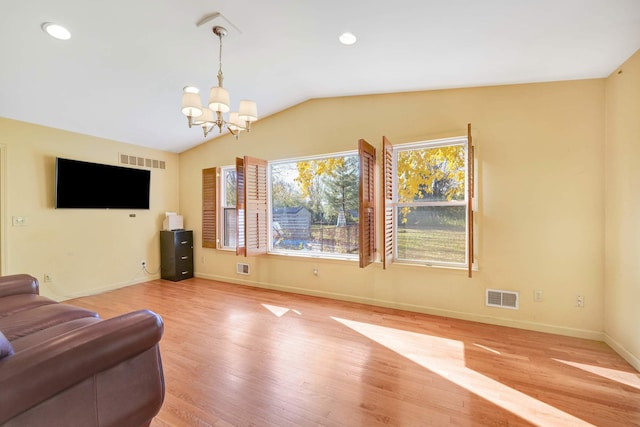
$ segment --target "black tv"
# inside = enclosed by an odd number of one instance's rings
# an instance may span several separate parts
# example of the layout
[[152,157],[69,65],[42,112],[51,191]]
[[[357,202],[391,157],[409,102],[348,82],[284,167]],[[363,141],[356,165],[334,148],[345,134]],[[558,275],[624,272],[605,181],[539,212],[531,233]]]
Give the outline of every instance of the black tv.
[[87,209],[149,209],[150,183],[150,171],[145,169],[138,169],[60,158],[56,158],[55,195],[55,208]]

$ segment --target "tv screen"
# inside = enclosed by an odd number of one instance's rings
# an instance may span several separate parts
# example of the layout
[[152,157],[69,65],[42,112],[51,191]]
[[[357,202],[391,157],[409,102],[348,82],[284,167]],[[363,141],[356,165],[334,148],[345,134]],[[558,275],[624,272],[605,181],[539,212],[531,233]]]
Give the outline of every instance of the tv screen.
[[56,158],[55,196],[55,208],[118,209],[149,209],[150,179],[150,170],[138,169],[94,163],[61,158]]

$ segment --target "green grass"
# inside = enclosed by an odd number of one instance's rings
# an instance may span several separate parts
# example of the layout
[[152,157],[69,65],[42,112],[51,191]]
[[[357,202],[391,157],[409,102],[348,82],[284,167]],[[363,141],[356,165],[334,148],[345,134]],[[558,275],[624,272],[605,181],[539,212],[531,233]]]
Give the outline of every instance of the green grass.
[[428,261],[439,262],[447,262],[464,263],[466,251],[466,234],[464,228],[456,227],[443,227],[439,228],[424,229],[412,228],[402,228],[398,230],[397,240],[398,254],[399,259]]

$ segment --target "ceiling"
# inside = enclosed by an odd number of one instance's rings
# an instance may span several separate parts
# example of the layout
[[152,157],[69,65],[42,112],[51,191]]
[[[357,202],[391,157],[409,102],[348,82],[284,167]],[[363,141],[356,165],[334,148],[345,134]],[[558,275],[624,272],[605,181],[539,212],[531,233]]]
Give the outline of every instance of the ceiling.
[[[505,84],[607,77],[640,47],[640,0],[399,0],[279,0],[261,1],[235,0],[112,0],[99,2],[83,0],[0,0],[0,116],[177,153],[204,142],[201,129],[188,129],[186,118],[179,112],[183,86],[196,85],[207,97],[210,86],[217,85],[218,41],[210,30],[214,24],[226,26],[230,33],[223,41],[224,86],[230,91],[232,111],[243,97],[257,101],[259,117],[263,118],[311,98]],[[39,27],[47,21],[63,24],[73,33],[69,41],[51,39]],[[353,32],[359,39],[352,47],[339,44],[338,36],[345,31]],[[195,23],[216,11],[223,16],[199,28]]]

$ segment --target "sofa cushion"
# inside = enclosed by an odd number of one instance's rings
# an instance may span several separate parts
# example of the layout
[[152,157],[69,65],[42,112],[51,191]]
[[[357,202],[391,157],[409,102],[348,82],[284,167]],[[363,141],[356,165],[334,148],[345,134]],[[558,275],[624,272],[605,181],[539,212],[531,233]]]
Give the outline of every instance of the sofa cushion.
[[62,323],[81,318],[90,317],[98,317],[97,313],[82,308],[64,304],[50,304],[40,306],[30,309],[21,311],[12,315],[0,318],[0,328],[8,339],[12,341],[17,338],[26,336]]
[[56,302],[48,298],[33,294],[18,294],[1,298],[0,299],[0,318],[14,314],[21,311],[37,307],[43,305],[56,304]]
[[0,334],[0,360],[6,357],[14,354],[14,351],[9,341],[1,331]]

